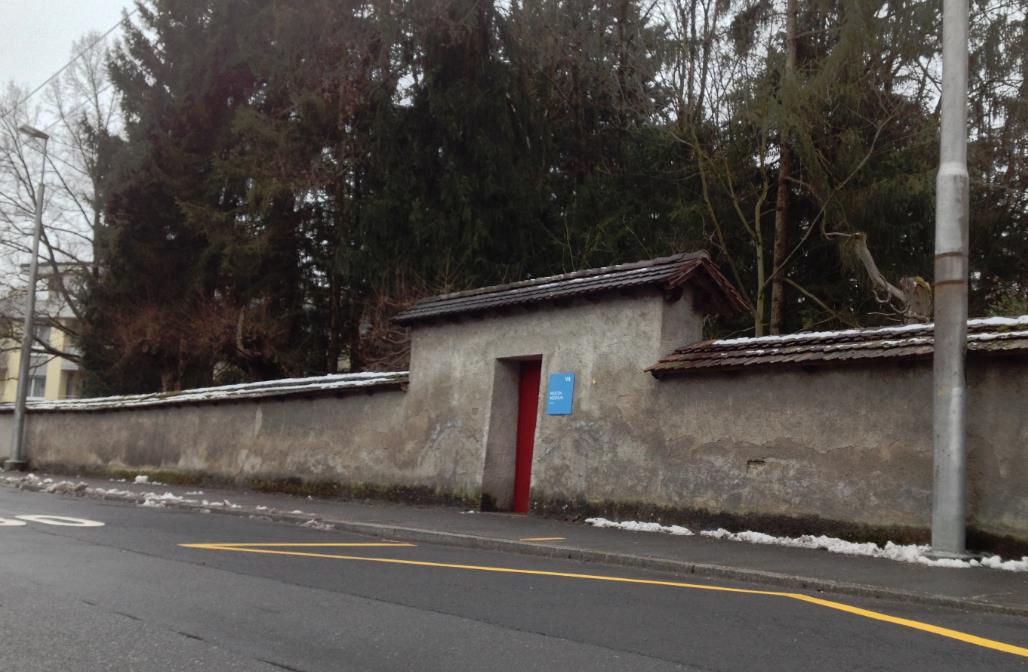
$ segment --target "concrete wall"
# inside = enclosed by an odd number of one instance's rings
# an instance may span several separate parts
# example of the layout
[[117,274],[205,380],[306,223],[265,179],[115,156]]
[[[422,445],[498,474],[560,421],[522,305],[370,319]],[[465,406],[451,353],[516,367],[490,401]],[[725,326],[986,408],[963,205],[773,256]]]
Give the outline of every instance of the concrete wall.
[[[635,502],[671,508],[749,515],[811,516],[872,526],[929,527],[932,479],[931,367],[928,363],[691,376],[651,382],[630,404],[613,404],[607,417],[573,416],[566,432],[541,434],[533,488],[541,499]],[[981,531],[1028,539],[1028,362],[1003,358],[971,360],[970,370],[969,467],[971,523]]]
[[[700,339],[702,323],[688,291],[680,300],[668,300],[656,290],[415,328],[409,388],[403,391],[208,402],[148,409],[31,413],[27,441],[30,459],[36,464],[188,470],[233,478],[304,478],[360,486],[420,488],[448,497],[509,508],[513,491],[519,363],[526,358],[542,360],[543,381],[536,430],[532,488],[533,506],[548,510],[596,505],[795,518],[810,516],[857,525],[928,528],[931,502],[931,368],[927,362],[864,363],[808,370],[788,369],[693,375],[659,381],[643,371],[674,346]],[[970,510],[973,524],[982,531],[1028,539],[1028,358],[1013,356],[970,359]],[[545,415],[545,389],[548,373],[576,372],[575,406],[572,416]],[[7,452],[10,413],[0,413],[0,451]]]
[[[421,423],[415,432],[445,438],[453,464],[447,476],[468,492],[480,486],[498,508],[509,507],[513,484],[517,378],[516,360],[532,357],[542,358],[544,393],[547,374],[571,370],[578,375],[573,416],[546,416],[545,394],[541,395],[532,477],[533,504],[549,509],[587,505],[627,505],[752,516],[817,517],[861,525],[927,528],[930,522],[932,475],[930,362],[903,362],[694,375],[659,381],[643,371],[675,346],[700,339],[702,323],[688,296],[670,303],[655,292],[591,304],[585,303],[416,329],[411,364],[410,402]],[[982,531],[1028,539],[1028,360],[1014,357],[973,357],[969,366],[970,405],[969,464],[971,522]]]
[[[500,509],[509,507],[513,485],[514,444],[516,439],[517,379],[515,363],[525,358],[541,358],[543,374],[534,466],[540,494],[581,492],[592,475],[583,472],[580,455],[588,454],[592,435],[612,436],[630,426],[620,417],[653,389],[655,381],[643,370],[666,353],[665,323],[676,325],[682,343],[700,338],[703,321],[693,309],[689,291],[678,301],[667,302],[659,290],[645,289],[636,294],[562,306],[546,306],[530,311],[439,324],[414,330],[412,344],[410,386],[408,393],[408,442],[422,446],[438,459],[442,482],[461,492],[478,492],[482,487],[485,473],[485,492]],[[566,417],[544,415],[546,375],[569,370],[577,374],[574,416]]]
[[[370,393],[253,399],[215,403],[205,402],[148,408],[73,412],[45,411],[28,414],[25,444],[33,466],[57,465],[80,468],[177,470],[233,479],[269,479],[298,478],[372,488],[415,487],[436,488],[436,472],[406,455],[397,436],[405,421],[405,394],[400,390],[389,390]],[[11,413],[0,413],[0,453],[8,455]]]

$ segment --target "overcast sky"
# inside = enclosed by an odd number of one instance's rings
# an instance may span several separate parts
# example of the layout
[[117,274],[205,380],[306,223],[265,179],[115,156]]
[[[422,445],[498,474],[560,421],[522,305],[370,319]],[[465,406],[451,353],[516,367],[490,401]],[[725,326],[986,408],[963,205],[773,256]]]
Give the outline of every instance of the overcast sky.
[[[119,20],[123,9],[134,6],[132,0],[0,0],[0,86],[11,80],[33,89],[70,59],[72,42],[91,30],[104,32]],[[117,32],[107,39],[115,39]]]

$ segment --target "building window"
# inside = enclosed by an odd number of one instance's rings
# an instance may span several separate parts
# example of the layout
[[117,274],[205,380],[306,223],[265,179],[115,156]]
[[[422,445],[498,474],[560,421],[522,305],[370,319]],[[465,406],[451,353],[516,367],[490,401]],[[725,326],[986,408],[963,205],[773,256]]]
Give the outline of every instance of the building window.
[[71,372],[66,372],[65,377],[65,384],[64,397],[68,399],[78,398],[80,396],[79,391],[79,377],[77,373]]
[[35,340],[32,345],[33,349],[38,349],[43,347],[40,343],[50,346],[51,327],[48,325],[40,325],[38,324],[33,326],[33,336]]
[[30,399],[41,399],[45,398],[47,367],[50,357],[43,349],[43,344],[50,346],[51,329],[49,325],[37,324],[33,326],[33,340],[29,366],[29,376],[27,396]]
[[41,399],[45,397],[46,380],[46,369],[49,358],[46,354],[40,353],[32,353],[30,360],[29,382],[27,398],[37,399]]

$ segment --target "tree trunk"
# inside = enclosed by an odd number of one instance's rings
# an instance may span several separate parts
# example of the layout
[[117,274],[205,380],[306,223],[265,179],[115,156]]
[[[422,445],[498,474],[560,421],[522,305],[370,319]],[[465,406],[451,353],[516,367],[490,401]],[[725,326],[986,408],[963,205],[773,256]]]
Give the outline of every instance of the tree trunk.
[[782,266],[788,253],[788,180],[791,168],[791,161],[789,147],[783,143],[781,149],[780,168],[778,178],[772,257],[773,255],[771,290],[771,299],[769,333],[773,335],[781,333],[784,317],[785,291],[785,270]]
[[[780,164],[778,178],[774,227],[771,300],[769,332],[773,335],[781,333],[784,320],[785,293],[786,285],[784,280],[785,270],[784,266],[788,250],[789,225],[788,218],[788,197],[792,150],[787,127],[783,124],[780,134]],[[788,0],[786,14],[786,53],[785,70],[780,90],[791,83],[795,75],[796,63],[796,0]]]
[[328,341],[325,364],[327,373],[333,374],[338,372],[338,363],[341,352],[340,331],[340,305],[341,291],[339,285],[339,279],[334,267],[329,274]]

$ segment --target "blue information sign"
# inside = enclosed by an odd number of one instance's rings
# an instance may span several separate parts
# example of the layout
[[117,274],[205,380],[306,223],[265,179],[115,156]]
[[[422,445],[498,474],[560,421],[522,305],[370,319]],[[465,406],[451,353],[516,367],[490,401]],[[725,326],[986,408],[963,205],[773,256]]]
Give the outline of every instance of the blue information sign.
[[575,374],[567,372],[551,374],[549,378],[547,405],[547,415],[572,415]]

